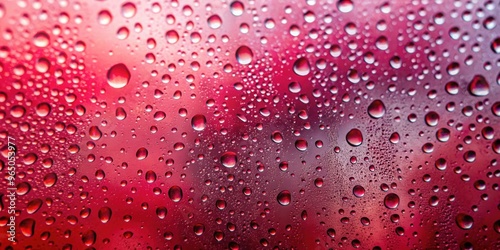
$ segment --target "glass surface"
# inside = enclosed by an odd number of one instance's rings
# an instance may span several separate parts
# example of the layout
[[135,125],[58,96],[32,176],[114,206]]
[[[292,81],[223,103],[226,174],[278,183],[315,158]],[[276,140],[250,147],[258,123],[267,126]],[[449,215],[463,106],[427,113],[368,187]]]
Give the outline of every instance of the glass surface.
[[[0,2],[0,168],[3,176],[0,187],[0,249],[370,249],[500,249],[500,26],[500,2],[496,0],[438,0],[386,1],[322,0],[273,1],[267,0],[147,0],[143,1],[5,0]],[[8,232],[14,220],[15,237]]]

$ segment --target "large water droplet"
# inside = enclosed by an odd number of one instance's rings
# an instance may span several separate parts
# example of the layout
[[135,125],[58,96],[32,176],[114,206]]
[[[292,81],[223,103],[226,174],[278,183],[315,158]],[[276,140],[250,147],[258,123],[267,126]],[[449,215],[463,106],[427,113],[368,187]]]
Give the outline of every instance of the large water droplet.
[[42,31],[35,34],[33,42],[35,46],[43,48],[48,46],[50,42],[50,38],[48,34],[46,32]]
[[277,200],[280,205],[285,206],[289,205],[291,202],[291,194],[288,190],[284,190],[280,192],[277,197]]
[[169,189],[168,194],[169,198],[174,202],[180,202],[183,197],[183,193],[182,189],[178,186],[173,186]]
[[353,4],[352,0],[339,0],[337,3],[337,8],[338,8],[340,12],[345,13],[351,12],[354,8],[354,4]]
[[89,130],[89,137],[93,140],[99,140],[102,136],[102,132],[100,130],[97,126],[91,126]]
[[96,241],[96,235],[95,231],[91,230],[88,230],[82,234],[82,241],[84,245],[88,246],[92,246]]
[[456,217],[456,223],[460,229],[468,230],[472,228],[474,221],[472,216],[462,213],[459,213]]
[[206,125],[207,121],[205,116],[200,114],[196,114],[198,115],[193,116],[191,120],[191,125],[194,130],[199,131],[203,131],[206,127]]
[[131,76],[131,75],[128,69],[123,63],[120,63],[113,66],[108,70],[107,75],[107,81],[110,86],[114,88],[122,88],[126,86],[130,80]]
[[239,63],[243,65],[246,65],[251,63],[253,59],[253,53],[251,49],[249,47],[245,46],[241,46],[237,49],[236,54],[236,58]]
[[107,223],[110,219],[112,215],[112,211],[111,208],[107,207],[102,207],[98,212],[98,216],[102,223]]
[[136,153],[136,156],[138,160],[143,160],[147,158],[148,154],[148,150],[146,148],[142,147],[138,149]]
[[38,211],[41,207],[43,203],[44,202],[40,199],[35,199],[31,201],[27,204],[27,206],[26,210],[28,214],[32,214]]
[[127,18],[131,18],[136,15],[137,10],[135,4],[128,2],[121,6],[121,12],[123,17]]
[[486,80],[482,75],[475,75],[472,80],[469,84],[468,89],[470,93],[471,94],[475,96],[485,96],[489,94],[489,88],[490,88],[489,84]]
[[207,22],[210,28],[215,29],[217,29],[221,27],[222,25],[222,19],[217,15],[211,15],[207,20]]
[[380,100],[374,100],[368,107],[368,114],[373,118],[377,119],[383,117],[386,111],[386,109],[384,103]]
[[384,204],[387,208],[392,209],[396,209],[399,205],[400,200],[398,195],[393,193],[390,193],[386,195],[384,199]]
[[33,236],[35,229],[35,220],[30,218],[29,218],[22,220],[20,224],[19,223],[20,230],[23,235],[27,237],[29,237]]
[[236,153],[229,151],[227,152],[226,152],[222,155],[220,160],[221,160],[222,165],[228,168],[232,168],[235,167],[238,161]]
[[362,132],[358,129],[352,129],[347,133],[346,138],[347,142],[352,146],[354,146],[356,147],[361,145],[363,141],[363,137]]
[[303,57],[296,60],[293,66],[293,70],[297,75],[301,76],[305,76],[309,74],[311,69],[311,67],[308,60],[305,58]]

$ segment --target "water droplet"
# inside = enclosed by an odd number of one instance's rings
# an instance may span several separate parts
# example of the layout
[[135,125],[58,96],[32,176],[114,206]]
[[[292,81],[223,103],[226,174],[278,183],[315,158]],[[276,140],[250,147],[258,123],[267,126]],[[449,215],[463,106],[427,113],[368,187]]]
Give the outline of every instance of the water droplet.
[[115,114],[117,119],[120,120],[124,120],[127,116],[125,109],[124,109],[120,107],[119,106],[116,110]]
[[469,84],[468,89],[471,95],[478,96],[485,96],[489,94],[489,84],[483,76],[479,75],[475,75],[472,80]]
[[44,102],[39,104],[38,104],[36,108],[36,114],[41,117],[45,117],[50,114],[51,108],[49,103]]
[[204,232],[205,230],[205,226],[203,224],[199,223],[197,224],[195,224],[193,228],[194,232],[197,236],[201,236]]
[[32,214],[38,211],[41,207],[43,203],[44,202],[40,199],[35,199],[31,201],[27,204],[27,206],[26,210],[28,214]]
[[274,143],[278,143],[278,144],[282,142],[283,140],[283,136],[280,131],[274,131],[271,136],[271,138]]
[[200,114],[196,114],[198,115],[193,116],[191,120],[191,125],[194,130],[198,131],[202,131],[206,128],[207,122],[207,121],[205,116]]
[[147,183],[154,183],[156,181],[157,177],[156,173],[154,171],[150,170],[146,172],[145,177]]
[[353,189],[353,193],[356,197],[360,198],[364,196],[365,194],[365,190],[362,186],[358,185],[355,185]]
[[100,220],[102,223],[106,223],[110,220],[112,215],[112,211],[111,208],[107,207],[101,207],[98,212],[98,216]]
[[380,100],[374,100],[368,107],[368,114],[373,118],[377,119],[383,117],[386,111],[386,109],[384,103]]
[[296,149],[303,152],[307,150],[308,146],[308,142],[304,139],[298,139],[297,141],[296,139],[295,145]]
[[107,81],[110,86],[114,88],[122,88],[126,86],[129,82],[131,75],[128,69],[124,64],[120,63],[113,66],[108,70],[107,75]]
[[89,130],[89,137],[93,140],[99,140],[102,136],[102,132],[100,130],[97,126],[91,126]]
[[50,38],[48,34],[46,32],[42,31],[35,34],[33,42],[35,46],[42,48],[43,48],[48,46],[50,42]]
[[169,44],[173,44],[177,43],[178,39],[179,41],[179,36],[177,32],[178,31],[172,30],[168,30],[170,31],[167,31],[165,35],[166,39]]
[[96,241],[96,235],[95,231],[91,230],[88,230],[82,234],[82,241],[84,245],[88,246],[92,246]]
[[226,152],[222,155],[220,160],[221,160],[222,165],[228,168],[231,168],[235,167],[238,161],[237,156],[237,154],[233,152],[229,151],[227,152]]
[[222,25],[222,19],[217,15],[211,15],[207,20],[207,22],[210,28],[215,29],[217,29],[221,27]]
[[293,66],[293,70],[297,75],[301,76],[305,76],[309,74],[311,69],[311,67],[308,60],[305,58],[303,57],[296,60]]
[[111,23],[112,19],[112,17],[111,13],[107,10],[103,10],[98,13],[98,20],[99,24],[103,25],[107,25]]
[[23,106],[18,105],[12,106],[10,113],[14,118],[20,118],[24,116],[26,112],[26,110]]
[[438,125],[439,119],[440,118],[438,114],[436,112],[432,111],[425,115],[425,121],[427,125],[433,127]]
[[352,146],[356,147],[361,145],[363,141],[363,137],[362,132],[358,129],[352,129],[347,133],[346,138],[347,142]]
[[351,12],[354,8],[354,4],[353,4],[352,0],[339,0],[337,3],[337,7],[340,12],[345,13]]
[[51,65],[49,60],[45,58],[39,58],[36,63],[35,66],[36,71],[40,73],[45,73],[49,71]]
[[396,209],[399,205],[400,200],[399,196],[393,193],[390,193],[386,195],[384,199],[384,204],[387,208],[392,209]]
[[236,16],[241,16],[244,12],[244,4],[242,2],[238,1],[233,1],[230,6],[230,10],[233,15]]
[[136,158],[139,160],[143,160],[147,158],[148,154],[148,150],[146,148],[142,147],[138,149],[136,153]]
[[288,190],[284,190],[280,192],[277,197],[277,200],[280,205],[285,206],[289,205],[291,202],[291,194]]
[[31,237],[34,235],[35,227],[35,220],[30,218],[28,218],[23,220],[22,220],[19,225],[21,233],[25,236],[27,237]]
[[328,230],[327,228],[327,234],[330,238],[334,238],[336,236],[336,232],[333,228],[329,228]]
[[131,18],[135,15],[137,11],[136,7],[133,3],[127,2],[121,6],[121,13],[123,17],[127,18]]
[[436,137],[440,142],[444,142],[448,141],[450,137],[450,133],[451,133],[449,129],[445,128],[440,128],[436,133]]
[[183,197],[183,193],[182,189],[178,186],[173,186],[169,189],[168,194],[169,198],[174,202],[179,202],[181,201]]
[[474,222],[473,218],[469,215],[463,213],[459,213],[456,217],[456,223],[460,229],[468,230],[472,228]]
[[492,41],[491,46],[492,51],[496,54],[500,54],[500,37],[496,38],[496,39]]
[[45,176],[43,180],[44,185],[48,188],[54,186],[57,182],[57,175],[54,173],[50,173],[46,175]]
[[168,213],[167,208],[162,206],[163,207],[159,207],[156,209],[156,213],[159,219],[164,219],[166,217],[167,213]]
[[243,65],[246,65],[251,63],[253,59],[253,53],[251,49],[249,47],[245,46],[241,46],[237,49],[236,54],[236,58],[239,63]]

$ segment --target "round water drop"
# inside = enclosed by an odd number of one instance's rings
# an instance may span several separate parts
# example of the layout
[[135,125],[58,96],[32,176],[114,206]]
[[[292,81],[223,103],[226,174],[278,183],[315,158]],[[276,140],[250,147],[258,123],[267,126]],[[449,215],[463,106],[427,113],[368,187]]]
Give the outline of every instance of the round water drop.
[[361,145],[363,141],[363,137],[362,132],[358,129],[352,129],[347,133],[346,138],[347,142],[352,146],[354,146],[356,147]]
[[253,59],[253,54],[252,50],[248,47],[243,45],[238,48],[236,52],[236,58],[239,63],[243,65],[246,65],[251,63]]
[[89,130],[89,137],[93,140],[99,140],[102,136],[102,132],[100,130],[97,126],[91,126]]
[[340,12],[345,13],[351,12],[354,8],[354,5],[352,1],[350,0],[339,0],[337,3],[337,7]]
[[230,6],[230,10],[233,15],[236,16],[241,16],[244,12],[244,4],[242,2],[238,1],[233,1]]
[[222,155],[220,160],[221,160],[222,165],[228,168],[232,168],[235,167],[238,161],[236,153],[229,151],[227,152],[226,152]]
[[456,223],[459,228],[466,230],[468,230],[472,228],[474,221],[472,216],[462,213],[459,213],[456,217]]
[[173,186],[169,189],[168,194],[169,198],[174,202],[179,202],[181,201],[183,197],[183,193],[182,189],[178,186]]
[[138,149],[136,153],[136,156],[138,160],[143,160],[147,158],[148,154],[148,150],[146,148],[142,147]]
[[35,46],[42,48],[48,46],[50,42],[50,38],[48,34],[46,32],[42,31],[35,34],[33,42]]
[[110,86],[114,88],[122,88],[126,86],[129,83],[131,75],[128,69],[123,63],[120,63],[113,66],[108,70],[107,75],[107,81]]
[[384,199],[384,204],[387,208],[391,209],[395,209],[399,206],[400,200],[399,196],[398,195],[393,193],[390,193],[386,195]]
[[98,216],[101,222],[103,223],[107,223],[110,219],[112,215],[112,210],[108,207],[101,207],[98,212]]
[[207,20],[207,22],[210,28],[215,29],[217,29],[221,27],[222,25],[222,19],[217,15],[211,15]]
[[95,244],[96,240],[96,235],[95,231],[91,230],[87,230],[89,231],[84,232],[81,237],[82,237],[82,241],[84,245],[89,246]]
[[191,120],[191,125],[194,130],[199,131],[203,131],[206,127],[206,125],[207,121],[205,116],[200,114],[196,114],[198,115],[193,116]]
[[297,149],[298,150],[303,152],[307,150],[308,146],[308,144],[306,140],[302,139],[298,139],[297,141],[296,139],[295,146]]
[[373,118],[378,119],[384,116],[386,109],[384,103],[380,100],[374,100],[368,107],[368,114]]
[[277,200],[280,205],[285,206],[289,205],[291,202],[291,194],[288,190],[284,190],[279,193],[277,197]]
[[309,74],[311,69],[311,67],[308,60],[305,58],[303,57],[296,60],[293,66],[293,70],[297,75],[301,76],[305,76]]
[[136,7],[133,3],[127,2],[121,6],[121,13],[123,17],[127,18],[131,18],[135,15],[137,11]]

